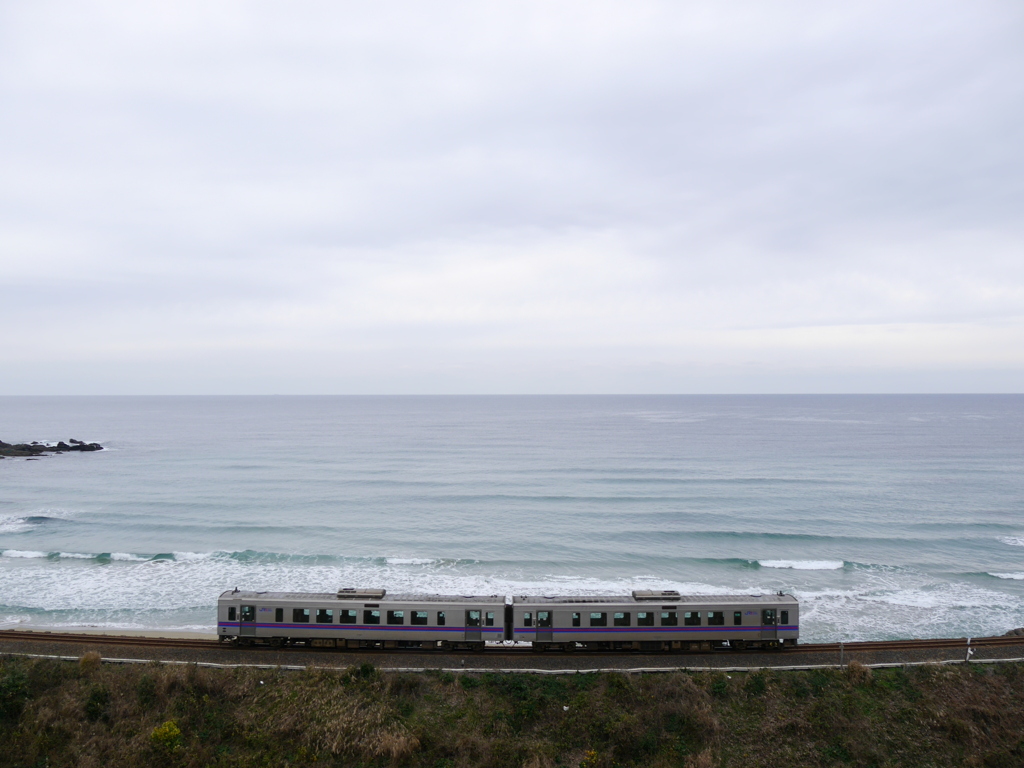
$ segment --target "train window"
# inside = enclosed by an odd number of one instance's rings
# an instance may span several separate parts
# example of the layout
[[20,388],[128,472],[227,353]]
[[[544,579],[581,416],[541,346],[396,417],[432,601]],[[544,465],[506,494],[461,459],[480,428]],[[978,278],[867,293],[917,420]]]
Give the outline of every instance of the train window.
[[404,624],[404,611],[396,610],[389,610],[387,613],[387,624],[392,625],[400,625]]
[[575,611],[572,615],[572,627],[581,627],[581,614]]
[[255,606],[247,605],[243,605],[241,608],[241,621],[246,622],[255,622],[255,612],[256,614]]
[[607,613],[590,613],[590,626],[607,626]]
[[735,611],[733,615],[733,624],[737,626],[742,625],[742,611]]
[[333,610],[325,609],[316,609],[316,623],[333,623]]
[[363,614],[363,623],[367,625],[380,625],[380,610],[364,610]]
[[721,611],[710,611],[708,614],[708,626],[723,626],[725,623],[725,614]]
[[678,626],[678,615],[676,611],[663,612],[661,614],[661,626]]
[[684,624],[688,626],[701,626],[701,613],[696,611],[694,612],[684,612]]
[[339,611],[339,623],[346,624],[355,624],[357,620],[357,614],[355,609],[343,609]]
[[411,615],[411,625],[428,625],[428,613],[425,611],[413,611]]
[[495,616],[493,612],[487,612],[485,615],[485,626],[492,627],[494,626],[494,620]]
[[481,611],[477,610],[466,610],[466,622],[465,626],[468,628],[479,628],[481,625]]
[[228,621],[236,621],[237,617],[237,612],[235,606],[230,606],[228,609]]
[[613,620],[614,626],[630,626],[630,612],[617,612],[613,614]]
[[309,609],[295,608],[293,611],[293,623],[309,623],[310,613]]
[[637,612],[637,626],[654,626],[654,614],[651,612]]
[[788,610],[782,610],[780,613],[780,624],[784,625],[788,625],[789,621]]
[[551,628],[552,624],[551,611],[537,611],[537,628]]
[[533,621],[532,612],[524,612],[523,617],[524,627],[533,627]]
[[437,611],[437,626],[445,626],[446,622],[446,615],[444,611]]
[[284,608],[275,608],[275,622],[279,623],[284,621]]

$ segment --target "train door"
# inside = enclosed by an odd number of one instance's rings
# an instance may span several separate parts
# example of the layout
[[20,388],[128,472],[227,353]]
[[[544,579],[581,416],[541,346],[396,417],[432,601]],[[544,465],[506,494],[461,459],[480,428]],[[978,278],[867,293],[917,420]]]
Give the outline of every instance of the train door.
[[552,616],[552,611],[537,611],[536,641],[553,641]]
[[481,640],[481,610],[466,610],[465,615],[465,640],[469,641],[473,640],[477,641]]
[[251,605],[242,605],[240,612],[240,623],[239,636],[256,636],[256,607]]
[[761,640],[767,639],[772,640],[777,639],[777,620],[776,609],[762,609],[761,634]]

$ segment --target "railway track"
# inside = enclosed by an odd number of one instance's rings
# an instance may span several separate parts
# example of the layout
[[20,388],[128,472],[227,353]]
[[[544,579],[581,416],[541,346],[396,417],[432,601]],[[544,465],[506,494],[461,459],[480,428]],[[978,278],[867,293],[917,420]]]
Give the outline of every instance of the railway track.
[[[82,645],[92,645],[173,648],[196,650],[231,650],[234,646],[214,640],[141,636],[107,635],[19,630],[0,630],[0,640],[72,643]],[[865,653],[886,651],[937,650],[943,649],[972,648],[1024,645],[1024,637],[1001,637],[922,639],[811,644],[802,644],[780,653]],[[631,655],[672,656],[703,653],[730,653],[726,651],[665,652],[578,650],[570,653],[554,651],[544,652],[545,656],[564,655]],[[491,647],[484,652],[488,656],[518,656],[534,653],[530,647]],[[290,648],[272,648],[268,646],[257,646],[244,649],[246,653],[266,651],[311,651],[306,647]],[[397,649],[385,651],[390,654],[429,653],[445,654],[446,652],[417,649]],[[382,653],[381,648],[340,651],[346,653]],[[750,650],[731,652],[739,655],[765,652]],[[339,652],[315,649],[325,653]]]
[[181,648],[206,650],[229,647],[217,641],[185,638],[170,638],[143,636],[105,635],[78,633],[12,630],[0,630],[0,640],[71,643],[93,645]]

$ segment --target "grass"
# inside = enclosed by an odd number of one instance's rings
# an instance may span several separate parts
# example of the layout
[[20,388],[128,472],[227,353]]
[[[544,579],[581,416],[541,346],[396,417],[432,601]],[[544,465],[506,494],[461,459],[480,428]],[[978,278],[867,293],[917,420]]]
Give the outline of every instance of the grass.
[[1000,768],[1024,765],[1024,665],[925,667],[871,671],[856,664],[834,671],[631,675],[391,674],[366,665],[343,671],[209,670],[195,667],[101,665],[92,653],[76,663],[0,658],[0,766],[133,766],[358,766],[567,768],[761,766],[970,766]]

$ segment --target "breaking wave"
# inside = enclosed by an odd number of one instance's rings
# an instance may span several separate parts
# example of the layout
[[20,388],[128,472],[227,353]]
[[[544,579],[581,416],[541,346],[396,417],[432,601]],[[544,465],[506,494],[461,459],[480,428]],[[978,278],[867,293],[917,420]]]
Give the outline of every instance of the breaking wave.
[[835,570],[843,568],[846,564],[843,560],[757,560],[758,564],[762,567],[769,568],[789,569],[798,570]]

